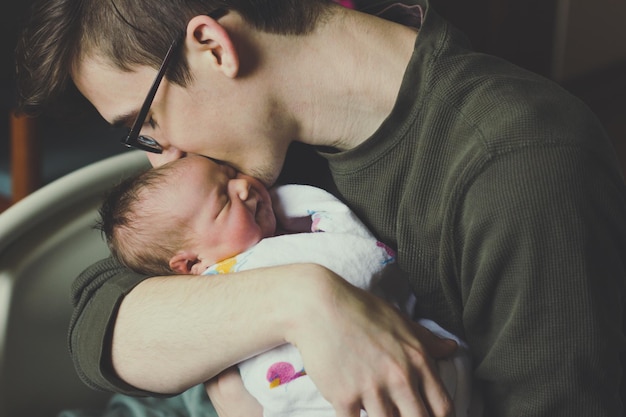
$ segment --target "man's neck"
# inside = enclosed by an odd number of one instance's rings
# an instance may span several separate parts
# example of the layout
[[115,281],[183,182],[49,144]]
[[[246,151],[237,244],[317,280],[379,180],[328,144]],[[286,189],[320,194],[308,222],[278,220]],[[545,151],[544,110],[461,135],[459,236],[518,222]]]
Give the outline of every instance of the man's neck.
[[415,30],[368,15],[339,7],[337,12],[310,35],[295,42],[286,41],[288,50],[283,56],[289,56],[293,52],[298,58],[283,63],[279,71],[285,76],[278,76],[286,105],[299,127],[296,140],[312,145],[330,147],[340,150],[347,150],[357,146],[371,136],[389,115],[395,103],[406,68],[412,54],[417,34]]

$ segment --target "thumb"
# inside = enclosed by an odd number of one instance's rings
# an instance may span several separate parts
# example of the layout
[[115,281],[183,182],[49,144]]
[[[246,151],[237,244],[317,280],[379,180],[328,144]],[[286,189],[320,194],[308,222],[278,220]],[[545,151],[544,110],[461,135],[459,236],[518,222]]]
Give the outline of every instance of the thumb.
[[413,322],[413,326],[417,337],[425,348],[427,353],[434,359],[445,359],[455,354],[458,348],[458,344],[454,339],[438,336],[430,330],[419,323]]

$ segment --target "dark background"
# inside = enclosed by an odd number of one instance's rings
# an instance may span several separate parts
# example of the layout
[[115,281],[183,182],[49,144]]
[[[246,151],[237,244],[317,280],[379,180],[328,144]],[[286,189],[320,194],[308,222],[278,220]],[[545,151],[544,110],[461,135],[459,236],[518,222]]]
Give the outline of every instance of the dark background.
[[[586,102],[603,122],[614,143],[626,173],[626,31],[622,22],[626,22],[626,3],[622,0],[594,0],[593,4],[579,0],[431,0],[434,7],[468,35],[478,50],[495,54],[556,81]],[[124,151],[117,138],[112,136],[105,123],[94,113],[85,118],[70,123],[45,115],[38,119],[42,185],[66,173],[97,160]],[[3,56],[0,66],[0,195],[10,196],[10,153],[8,115],[14,103],[14,50],[19,30],[27,14],[30,1],[6,0],[0,15],[0,46]]]

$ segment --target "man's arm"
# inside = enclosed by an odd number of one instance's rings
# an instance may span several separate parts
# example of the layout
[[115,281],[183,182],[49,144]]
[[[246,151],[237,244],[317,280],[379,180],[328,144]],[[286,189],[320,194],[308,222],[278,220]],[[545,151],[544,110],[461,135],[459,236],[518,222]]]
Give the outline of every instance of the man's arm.
[[487,415],[503,416],[617,416],[623,411],[619,391],[622,369],[620,354],[625,348],[622,318],[626,273],[624,259],[626,248],[626,204],[622,180],[611,171],[607,162],[575,147],[550,145],[538,151],[530,149],[504,155],[491,163],[469,188],[458,222],[458,235],[464,238],[458,242],[464,308],[463,317],[468,341],[475,359],[475,374],[484,389]]
[[[111,309],[109,330],[112,341],[110,352],[105,346],[99,358],[77,359],[98,362],[101,376],[108,381],[106,387],[116,390],[137,388],[134,393],[174,394],[209,379],[228,367],[248,357],[286,342],[296,345],[301,351],[307,370],[324,395],[336,408],[339,416],[355,416],[362,407],[375,417],[389,414],[389,410],[396,409],[404,416],[421,416],[431,409],[434,416],[447,415],[451,405],[420,340],[437,346],[438,340],[418,333],[394,308],[349,284],[324,268],[309,263],[208,278],[191,276],[152,278],[140,282],[122,299],[119,310]],[[80,315],[85,318],[103,309],[99,298],[106,299],[106,293],[117,291],[115,279],[110,279],[93,294]],[[72,341],[74,354],[81,351],[81,345],[97,343],[87,341],[90,337],[89,321],[78,317],[74,322]],[[454,343],[440,342],[445,352],[454,350]],[[107,367],[109,351],[112,365]]]

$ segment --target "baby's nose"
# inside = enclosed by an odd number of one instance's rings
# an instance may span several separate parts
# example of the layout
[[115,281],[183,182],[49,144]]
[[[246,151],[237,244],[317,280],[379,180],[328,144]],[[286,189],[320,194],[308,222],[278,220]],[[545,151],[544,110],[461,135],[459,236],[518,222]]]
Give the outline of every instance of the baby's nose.
[[236,194],[239,199],[243,201],[247,200],[249,196],[249,191],[251,186],[250,182],[243,178],[236,178],[229,181],[229,189]]

